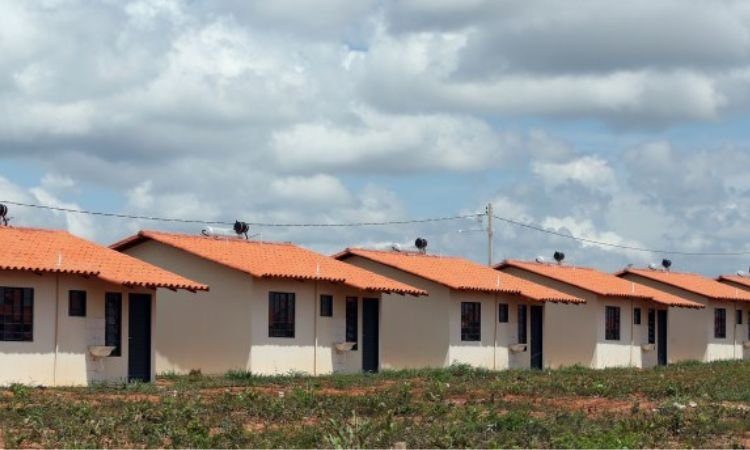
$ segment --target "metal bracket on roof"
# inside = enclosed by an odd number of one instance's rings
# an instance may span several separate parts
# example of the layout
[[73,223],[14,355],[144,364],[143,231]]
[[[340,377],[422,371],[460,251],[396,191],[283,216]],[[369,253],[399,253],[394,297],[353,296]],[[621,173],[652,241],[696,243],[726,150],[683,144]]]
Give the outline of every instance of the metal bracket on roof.
[[3,226],[7,226],[10,219],[7,215],[8,211],[8,207],[4,204],[0,203],[0,221],[2,221]]

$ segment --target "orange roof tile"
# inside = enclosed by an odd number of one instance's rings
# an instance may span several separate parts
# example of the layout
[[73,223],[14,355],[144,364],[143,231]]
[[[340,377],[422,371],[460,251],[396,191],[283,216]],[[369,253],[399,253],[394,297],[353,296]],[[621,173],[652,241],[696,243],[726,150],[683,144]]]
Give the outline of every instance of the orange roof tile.
[[65,231],[14,227],[0,227],[0,270],[16,270],[37,272],[60,273],[97,277],[108,282],[133,287],[183,289],[195,291],[209,289],[205,285],[197,283],[124,254],[75,236]]
[[718,281],[723,282],[732,282],[750,288],[750,278],[745,276],[733,275],[722,275],[717,278]]
[[664,292],[622,279],[614,275],[591,268],[578,266],[531,262],[512,260],[506,260],[498,265],[497,268],[514,267],[534,273],[602,296],[635,298],[642,299],[669,306],[696,308],[704,308],[701,304]]
[[646,269],[638,269],[630,268],[622,271],[620,274],[631,273],[672,286],[709,298],[717,300],[736,301],[750,301],[750,293],[743,291],[702,275],[691,273],[687,273]]
[[493,269],[462,258],[426,255],[418,253],[370,250],[349,248],[334,257],[344,260],[349,256],[356,255],[400,270],[443,285],[455,290],[487,292],[492,293],[506,293],[523,296],[536,301],[546,301],[572,303],[584,303],[584,300],[566,294]]
[[289,243],[280,243],[257,241],[225,237],[209,237],[152,231],[142,231],[136,235],[112,245],[114,249],[123,250],[148,240],[153,240],[250,275],[261,278],[284,278],[342,283],[361,290],[416,295],[426,295],[425,291],[365,270],[341,262],[335,259]]

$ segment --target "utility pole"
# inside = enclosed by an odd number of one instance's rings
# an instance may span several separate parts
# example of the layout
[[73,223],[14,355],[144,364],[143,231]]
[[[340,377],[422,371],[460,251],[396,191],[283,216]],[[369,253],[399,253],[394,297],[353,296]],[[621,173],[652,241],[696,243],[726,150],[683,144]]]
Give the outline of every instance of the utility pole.
[[493,221],[494,217],[493,212],[493,206],[491,202],[486,205],[487,226],[488,244],[488,264],[491,268],[493,265],[493,234],[494,236]]

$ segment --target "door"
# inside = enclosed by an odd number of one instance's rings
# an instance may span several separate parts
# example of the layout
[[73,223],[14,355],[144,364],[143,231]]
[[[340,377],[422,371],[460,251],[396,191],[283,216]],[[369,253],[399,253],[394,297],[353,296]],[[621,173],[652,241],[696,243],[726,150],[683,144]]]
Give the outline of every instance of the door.
[[543,369],[543,306],[534,305],[530,307],[530,329],[531,333],[530,350],[530,367],[533,369]]
[[368,372],[378,372],[379,366],[379,299],[363,299],[363,321],[362,344],[362,359],[363,371]]
[[128,353],[128,381],[137,380],[147,382],[151,380],[151,296],[147,294],[130,294],[129,298]]
[[657,310],[657,347],[658,365],[667,365],[667,310]]

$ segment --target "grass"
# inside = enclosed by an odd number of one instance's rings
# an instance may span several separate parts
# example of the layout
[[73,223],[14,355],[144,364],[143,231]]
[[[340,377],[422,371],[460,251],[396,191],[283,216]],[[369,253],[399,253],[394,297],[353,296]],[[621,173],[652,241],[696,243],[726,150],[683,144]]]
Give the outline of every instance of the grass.
[[592,370],[576,368],[540,372],[522,371],[493,372],[458,366],[443,370],[394,371],[377,374],[336,375],[316,378],[296,374],[271,378],[238,371],[215,377],[195,373],[187,376],[166,375],[153,384],[99,385],[88,388],[32,388],[16,385],[0,390],[0,446],[13,447],[277,447],[388,448],[397,444],[412,447],[550,447],[554,448],[677,447],[750,447],[750,362],[720,362],[707,364],[690,363],[649,370],[626,369]]

